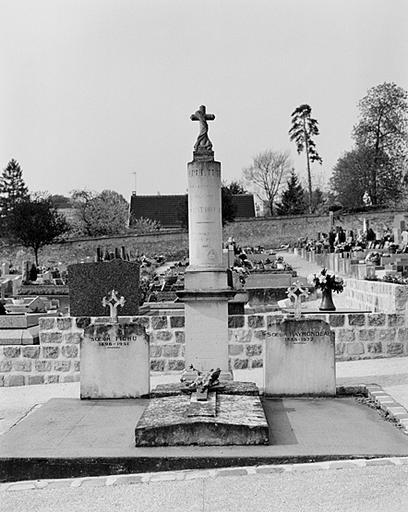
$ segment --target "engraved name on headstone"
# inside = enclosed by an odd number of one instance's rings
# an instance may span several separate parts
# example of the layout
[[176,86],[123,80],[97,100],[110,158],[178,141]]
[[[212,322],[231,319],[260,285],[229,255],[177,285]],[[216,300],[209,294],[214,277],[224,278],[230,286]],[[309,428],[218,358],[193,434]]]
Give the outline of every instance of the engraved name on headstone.
[[335,370],[335,353],[334,334],[327,323],[321,320],[313,319],[305,319],[299,320],[291,318],[278,323],[269,330],[265,342],[265,355],[264,372],[265,394],[270,395],[335,395],[336,391]]
[[83,339],[81,343],[81,363],[80,392],[81,398],[96,399],[119,398],[137,398],[149,393],[150,366],[149,351],[149,340],[144,327],[136,323],[119,324],[105,323],[89,325],[85,330]]

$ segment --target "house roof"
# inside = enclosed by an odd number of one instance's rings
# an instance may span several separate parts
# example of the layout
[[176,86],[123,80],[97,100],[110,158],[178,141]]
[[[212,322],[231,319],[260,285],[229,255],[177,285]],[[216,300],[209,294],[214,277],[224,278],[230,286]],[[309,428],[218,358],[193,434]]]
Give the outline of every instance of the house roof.
[[[131,218],[137,219],[141,217],[159,221],[162,226],[167,227],[178,227],[182,224],[179,215],[179,211],[183,208],[183,204],[186,199],[186,195],[132,195],[130,204]],[[239,194],[232,197],[233,203],[236,207],[236,217],[250,218],[255,216],[254,201],[253,195],[249,194]]]
[[179,211],[185,200],[185,195],[132,195],[130,209],[131,207],[131,217],[137,219],[141,217],[159,221],[162,226],[171,227],[173,226],[178,227],[181,223],[179,219]]
[[232,196],[232,201],[236,209],[236,215],[235,213],[236,218],[248,218],[255,217],[254,198],[252,194],[241,194]]

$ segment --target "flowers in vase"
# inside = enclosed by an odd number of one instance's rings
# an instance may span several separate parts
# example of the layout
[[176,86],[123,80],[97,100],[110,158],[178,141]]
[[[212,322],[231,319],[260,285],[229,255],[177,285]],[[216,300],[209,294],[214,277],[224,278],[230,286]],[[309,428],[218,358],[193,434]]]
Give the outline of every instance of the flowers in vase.
[[342,278],[329,271],[325,268],[323,268],[320,273],[312,274],[309,278],[309,282],[314,285],[316,289],[319,289],[323,291],[333,291],[337,293],[343,292],[345,284]]

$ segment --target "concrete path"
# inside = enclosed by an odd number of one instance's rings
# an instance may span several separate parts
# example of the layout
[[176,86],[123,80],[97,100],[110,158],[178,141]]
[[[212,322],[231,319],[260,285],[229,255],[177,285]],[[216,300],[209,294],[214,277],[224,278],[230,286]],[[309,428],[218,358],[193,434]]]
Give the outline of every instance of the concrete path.
[[25,512],[29,510],[33,512],[110,512],[117,510],[124,512],[283,512],[406,512],[408,503],[408,459],[393,458],[387,459],[326,462],[322,463],[174,472],[44,481],[23,482],[0,485],[0,502],[4,511]]

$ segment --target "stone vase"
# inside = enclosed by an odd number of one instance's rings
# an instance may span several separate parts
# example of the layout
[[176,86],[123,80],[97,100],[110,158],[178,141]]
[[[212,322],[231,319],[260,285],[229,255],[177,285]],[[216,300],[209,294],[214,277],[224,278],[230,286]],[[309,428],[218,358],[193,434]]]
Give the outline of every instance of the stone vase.
[[320,311],[335,311],[336,309],[332,299],[332,290],[325,289],[323,290],[322,291],[322,299],[319,308]]

